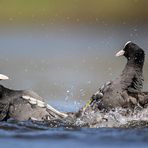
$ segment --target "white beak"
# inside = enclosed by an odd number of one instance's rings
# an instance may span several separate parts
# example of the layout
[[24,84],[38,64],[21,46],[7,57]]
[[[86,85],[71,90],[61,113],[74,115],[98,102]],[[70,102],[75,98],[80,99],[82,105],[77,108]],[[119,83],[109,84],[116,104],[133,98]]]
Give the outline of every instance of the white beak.
[[125,51],[123,50],[119,50],[121,51],[117,52],[115,56],[117,57],[122,56],[124,55]]
[[0,74],[0,80],[8,80],[10,78],[2,74]]

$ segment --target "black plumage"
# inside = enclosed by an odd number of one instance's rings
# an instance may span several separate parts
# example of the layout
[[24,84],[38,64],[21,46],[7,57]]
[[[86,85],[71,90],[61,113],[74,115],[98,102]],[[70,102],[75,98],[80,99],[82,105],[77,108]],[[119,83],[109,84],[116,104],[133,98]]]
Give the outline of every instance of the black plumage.
[[0,85],[0,121],[5,121],[11,118],[12,118],[19,121],[25,121],[30,119],[35,120],[41,121],[45,120],[62,119],[68,116],[66,113],[63,113],[57,110],[48,104],[44,102],[44,99],[34,92],[29,90],[13,90]]
[[[139,103],[146,98],[146,97],[143,92],[142,94],[143,80],[143,68],[145,57],[145,55],[144,50],[134,43],[132,42],[127,42],[125,45],[123,50],[119,51],[116,55],[116,56],[120,56],[122,55],[126,57],[127,61],[127,63],[122,73],[119,77],[114,80],[107,83],[101,87],[97,93],[92,96],[90,103],[86,105],[83,109],[83,110],[90,109],[90,108],[94,110],[98,109],[103,110],[103,109],[108,110],[118,107],[126,107],[133,108],[138,105],[141,104]],[[140,101],[139,95],[140,97],[141,95],[141,101]],[[143,101],[143,105],[144,103],[144,101]]]
[[[41,120],[50,119],[48,120],[59,119],[64,118],[68,116],[66,113],[63,113],[57,110],[48,104],[44,102],[44,99],[34,92],[29,90],[13,90],[0,85],[0,121],[8,120],[10,118],[21,121],[25,121],[30,119],[35,120]],[[9,79],[7,76],[0,74],[0,80],[5,80]]]
[[38,105],[34,105],[30,103],[29,102],[29,101],[22,98],[24,96],[28,96],[32,98],[34,98],[38,100],[43,101],[43,99],[34,92],[33,91],[21,90],[15,90],[9,89],[1,85],[0,86],[0,121],[7,120],[10,118],[12,118],[16,120],[23,121],[31,119],[42,120],[49,114],[46,110],[46,108],[42,108],[37,106]]

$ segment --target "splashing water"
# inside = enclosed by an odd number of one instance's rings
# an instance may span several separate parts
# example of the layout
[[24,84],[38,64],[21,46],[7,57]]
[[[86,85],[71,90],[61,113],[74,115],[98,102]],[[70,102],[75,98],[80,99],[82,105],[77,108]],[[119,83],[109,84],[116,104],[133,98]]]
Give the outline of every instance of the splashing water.
[[136,109],[133,111],[129,109],[117,108],[113,110],[106,113],[105,113],[98,111],[96,112],[92,111],[88,113],[82,113],[82,116],[75,118],[77,117],[72,116],[73,119],[72,120],[68,118],[69,119],[64,120],[64,126],[71,127],[84,127],[95,128],[106,127],[115,128],[119,127],[124,128],[131,128],[136,127],[134,128],[147,127],[148,125],[148,110],[146,109],[141,109],[143,110],[137,109]]

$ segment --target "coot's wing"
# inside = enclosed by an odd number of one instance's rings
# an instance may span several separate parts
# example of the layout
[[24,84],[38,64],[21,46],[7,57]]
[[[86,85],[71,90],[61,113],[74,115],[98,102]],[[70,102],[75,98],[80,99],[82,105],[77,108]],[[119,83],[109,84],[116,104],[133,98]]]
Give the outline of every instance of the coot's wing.
[[54,108],[50,105],[44,102],[42,98],[41,100],[40,98],[30,94],[31,93],[23,93],[22,98],[32,105],[42,108],[47,109],[45,110],[49,113],[49,117],[54,118],[64,118],[68,116],[66,113],[63,113]]
[[9,103],[0,103],[0,121],[3,121],[7,115],[9,108]]
[[102,108],[106,109],[105,108],[102,103],[102,98],[105,92],[110,86],[112,83],[112,81],[108,81],[110,82],[107,82],[100,87],[98,91],[94,94],[93,94],[91,98],[86,104],[83,108],[83,111],[86,111],[88,109],[96,110],[97,109],[104,109]]

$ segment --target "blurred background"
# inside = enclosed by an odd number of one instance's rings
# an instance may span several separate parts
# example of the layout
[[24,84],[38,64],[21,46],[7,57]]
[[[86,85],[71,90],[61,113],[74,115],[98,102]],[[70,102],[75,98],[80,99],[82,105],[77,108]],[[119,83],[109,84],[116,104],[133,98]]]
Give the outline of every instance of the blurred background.
[[[148,5],[148,1],[144,0],[72,0],[4,0],[0,0],[0,73],[4,74],[10,77],[10,80],[1,82],[1,84],[14,89],[30,89],[35,91],[47,100],[47,102],[60,109],[68,111],[76,110],[82,106],[103,83],[113,79],[121,73],[126,61],[124,58],[115,58],[114,54],[123,47],[126,42],[130,40],[136,43],[147,51],[148,45],[148,14],[147,9]],[[146,61],[144,69],[145,82],[144,83],[144,89],[148,91],[148,61],[146,57]]]

